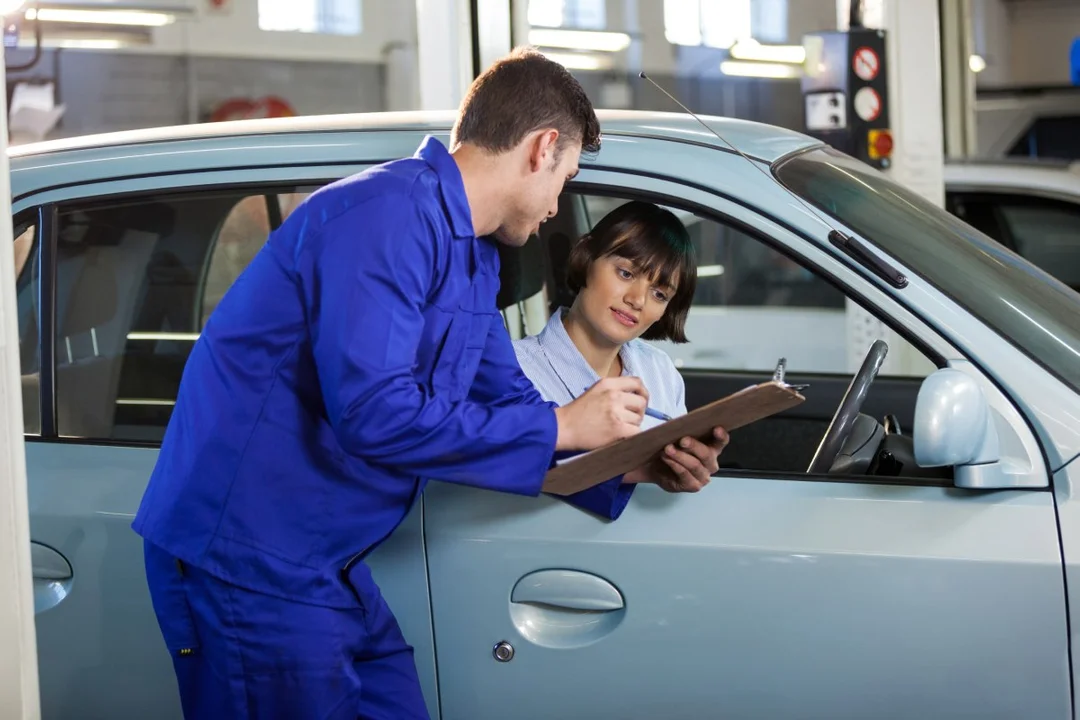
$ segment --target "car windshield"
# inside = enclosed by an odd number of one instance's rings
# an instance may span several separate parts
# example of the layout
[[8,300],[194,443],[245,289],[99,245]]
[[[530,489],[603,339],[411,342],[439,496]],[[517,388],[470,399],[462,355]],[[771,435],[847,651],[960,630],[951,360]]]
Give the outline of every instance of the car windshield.
[[921,196],[891,180],[873,168],[831,148],[823,148],[782,160],[773,170],[782,184],[867,239],[944,293],[1072,387],[1080,391],[1080,294]]

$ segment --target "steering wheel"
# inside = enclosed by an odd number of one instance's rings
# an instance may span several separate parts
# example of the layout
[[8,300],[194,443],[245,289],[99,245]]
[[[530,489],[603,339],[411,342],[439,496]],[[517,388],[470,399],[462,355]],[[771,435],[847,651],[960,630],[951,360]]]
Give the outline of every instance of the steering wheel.
[[816,451],[807,471],[811,474],[826,474],[831,467],[851,431],[864,403],[869,390],[888,352],[888,344],[881,340],[877,340],[873,343],[862,364],[846,391]]

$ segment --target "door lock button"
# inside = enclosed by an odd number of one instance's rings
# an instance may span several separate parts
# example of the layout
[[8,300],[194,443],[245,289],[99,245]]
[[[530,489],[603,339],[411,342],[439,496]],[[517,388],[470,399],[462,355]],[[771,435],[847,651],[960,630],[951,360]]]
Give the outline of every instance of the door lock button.
[[513,647],[509,642],[501,641],[493,647],[493,655],[496,660],[503,663],[511,661],[514,657],[515,651]]

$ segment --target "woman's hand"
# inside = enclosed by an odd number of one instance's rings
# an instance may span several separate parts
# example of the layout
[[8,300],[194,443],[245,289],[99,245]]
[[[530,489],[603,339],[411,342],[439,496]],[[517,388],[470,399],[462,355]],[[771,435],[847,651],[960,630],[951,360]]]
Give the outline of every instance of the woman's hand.
[[718,427],[713,430],[713,441],[707,444],[690,437],[681,439],[678,447],[671,445],[666,447],[664,453],[658,461],[630,472],[624,476],[624,482],[630,483],[643,482],[654,482],[668,492],[696,492],[708,484],[711,477],[718,469],[718,457],[729,443],[729,436],[723,428]]

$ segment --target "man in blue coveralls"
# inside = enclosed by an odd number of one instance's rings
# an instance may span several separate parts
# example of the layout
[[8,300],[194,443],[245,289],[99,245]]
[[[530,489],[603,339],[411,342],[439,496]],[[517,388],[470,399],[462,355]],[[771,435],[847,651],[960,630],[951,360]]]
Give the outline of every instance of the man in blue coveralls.
[[[430,478],[535,497],[557,450],[588,450],[638,432],[648,396],[637,378],[608,378],[564,408],[544,403],[522,373],[495,304],[498,282],[497,242],[519,247],[553,213],[566,180],[576,174],[581,152],[599,149],[599,124],[588,98],[566,69],[533,51],[515,51],[477,78],[462,105],[448,148],[428,137],[413,157],[384,164],[316,191],[274,234],[221,301],[191,353],[158,460],[133,526],[144,539],[147,577],[158,621],[173,661],[187,718],[427,718],[412,654],[363,559],[399,525]],[[571,501],[602,513],[613,494],[602,487]]]

